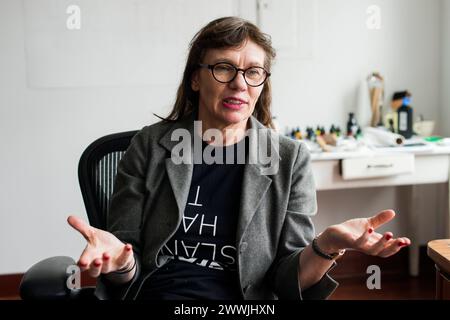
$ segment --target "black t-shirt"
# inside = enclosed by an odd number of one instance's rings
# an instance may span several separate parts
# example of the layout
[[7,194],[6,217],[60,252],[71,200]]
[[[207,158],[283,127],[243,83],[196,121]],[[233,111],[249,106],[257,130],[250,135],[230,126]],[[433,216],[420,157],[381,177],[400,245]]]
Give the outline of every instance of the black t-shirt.
[[[237,144],[225,147],[217,147],[206,151],[213,156],[221,148],[223,163],[202,164],[194,164],[193,174],[188,199],[179,229],[162,249],[161,254],[170,257],[170,261],[150,276],[144,284],[139,298],[148,299],[199,299],[203,300],[242,299],[239,283],[236,260],[236,234],[244,165],[242,161],[242,157],[238,157],[238,152],[246,150],[248,139],[243,139]],[[235,156],[229,157],[232,148]],[[203,150],[208,145],[203,142]],[[229,164],[231,158],[233,163]]]

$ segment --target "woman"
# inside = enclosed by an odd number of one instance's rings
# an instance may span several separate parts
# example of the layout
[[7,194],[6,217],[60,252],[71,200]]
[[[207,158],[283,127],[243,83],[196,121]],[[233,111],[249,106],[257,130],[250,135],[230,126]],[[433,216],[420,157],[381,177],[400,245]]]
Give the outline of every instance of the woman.
[[[326,274],[336,264],[335,260],[349,247],[371,255],[389,257],[411,242],[406,238],[394,238],[391,232],[380,234],[373,230],[394,218],[394,211],[386,210],[370,218],[354,219],[329,227],[316,238],[311,218],[317,211],[314,185],[308,151],[303,144],[277,135],[277,150],[272,156],[278,160],[278,169],[268,174],[263,174],[261,163],[249,163],[248,159],[255,141],[245,130],[271,128],[271,101],[270,68],[275,54],[269,38],[254,25],[237,17],[226,17],[210,22],[193,38],[182,82],[179,87],[175,106],[166,120],[142,129],[134,138],[119,166],[108,218],[108,232],[93,228],[74,216],[68,218],[69,224],[84,235],[88,243],[79,260],[79,265],[93,277],[100,277],[97,294],[100,298],[163,299],[325,299],[333,292],[338,284]],[[199,137],[203,138],[200,155],[209,154],[219,159],[231,150],[244,150],[246,164],[234,161],[230,164],[176,161],[177,130],[188,132],[194,141],[189,140],[189,147]],[[195,120],[201,121],[201,126],[194,125]]]

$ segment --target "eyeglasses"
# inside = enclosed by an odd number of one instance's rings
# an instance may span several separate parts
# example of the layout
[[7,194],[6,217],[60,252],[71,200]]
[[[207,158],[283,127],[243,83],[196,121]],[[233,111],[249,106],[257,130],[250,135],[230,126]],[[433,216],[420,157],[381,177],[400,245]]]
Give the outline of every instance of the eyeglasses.
[[229,83],[233,81],[236,77],[239,71],[243,72],[244,79],[247,84],[252,87],[257,87],[262,85],[271,74],[262,67],[255,66],[245,69],[241,69],[229,63],[224,62],[220,62],[212,65],[208,64],[199,64],[200,67],[208,68],[212,73],[215,80],[221,83]]

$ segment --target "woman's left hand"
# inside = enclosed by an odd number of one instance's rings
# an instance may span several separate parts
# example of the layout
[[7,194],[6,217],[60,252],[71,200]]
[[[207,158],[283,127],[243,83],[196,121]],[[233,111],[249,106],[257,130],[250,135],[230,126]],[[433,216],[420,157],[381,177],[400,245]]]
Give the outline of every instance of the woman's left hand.
[[340,224],[330,226],[318,237],[317,242],[318,246],[327,252],[336,252],[342,249],[353,249],[373,256],[388,257],[395,254],[402,248],[410,245],[411,241],[405,237],[394,238],[391,232],[380,233],[374,232],[377,228],[393,219],[395,215],[394,210],[385,210],[370,218],[360,218],[348,220]]

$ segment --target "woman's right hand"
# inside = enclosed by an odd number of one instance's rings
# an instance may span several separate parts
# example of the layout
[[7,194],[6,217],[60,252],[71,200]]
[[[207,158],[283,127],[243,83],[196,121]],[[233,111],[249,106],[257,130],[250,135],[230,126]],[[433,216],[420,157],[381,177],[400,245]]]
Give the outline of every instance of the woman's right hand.
[[130,244],[125,244],[111,233],[103,230],[92,227],[76,216],[69,216],[67,220],[70,226],[82,234],[87,241],[87,245],[81,255],[78,261],[78,265],[82,271],[88,270],[89,275],[92,277],[97,277],[101,274],[105,274],[116,271],[131,269],[134,264],[134,257],[132,247]]

